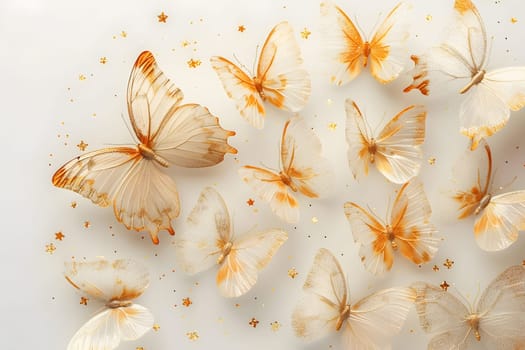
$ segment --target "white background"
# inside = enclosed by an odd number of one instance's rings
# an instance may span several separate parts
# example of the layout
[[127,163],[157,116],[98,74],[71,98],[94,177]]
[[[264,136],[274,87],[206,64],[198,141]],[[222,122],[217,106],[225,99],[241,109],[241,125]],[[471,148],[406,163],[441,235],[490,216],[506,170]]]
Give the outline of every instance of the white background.
[[[315,1],[206,1],[202,0],[152,1],[5,0],[0,3],[0,45],[2,144],[4,163],[1,177],[4,190],[2,198],[3,239],[0,248],[3,290],[0,301],[3,346],[10,349],[64,349],[73,333],[101,307],[94,302],[80,306],[80,295],[63,279],[63,262],[70,259],[132,258],[145,263],[151,270],[151,286],[137,302],[151,309],[160,328],[137,341],[120,345],[119,349],[204,349],[221,348],[290,349],[341,349],[337,335],[309,345],[294,336],[289,317],[302,292],[301,288],[318,247],[327,247],[338,257],[345,271],[354,302],[380,288],[406,285],[417,280],[454,284],[470,301],[502,270],[525,259],[523,238],[505,251],[491,254],[480,251],[473,239],[471,218],[458,223],[443,200],[452,188],[450,177],[453,164],[466,148],[467,141],[458,131],[459,98],[452,92],[434,100],[400,92],[410,79],[406,74],[390,85],[381,86],[366,72],[346,87],[329,86],[327,63],[321,59],[322,44],[319,32],[319,3]],[[257,286],[238,300],[221,298],[214,284],[214,270],[194,277],[185,277],[175,264],[173,238],[161,232],[159,245],[154,247],[146,233],[127,232],[114,218],[111,208],[99,208],[75,193],[52,187],[51,176],[61,165],[81,152],[76,146],[82,140],[88,144],[87,152],[110,145],[131,143],[125,101],[126,84],[133,62],[142,50],[151,50],[165,73],[183,90],[186,102],[196,102],[208,107],[225,128],[238,132],[229,142],[240,150],[237,156],[227,155],[225,161],[216,167],[204,169],[170,168],[170,173],[178,184],[182,206],[181,216],[172,223],[176,230],[184,229],[184,221],[204,186],[215,185],[228,204],[238,235],[253,228],[281,227],[289,232],[289,239],[260,276]],[[314,127],[337,174],[336,190],[320,201],[301,199],[301,222],[296,226],[284,224],[242,183],[236,172],[244,164],[278,166],[278,148],[282,127],[289,114],[271,108],[264,131],[255,130],[242,120],[209,64],[210,55],[235,56],[251,68],[257,45],[262,45],[272,26],[285,19],[293,25],[308,70],[312,73],[312,96],[301,115]],[[382,218],[395,188],[374,171],[358,183],[351,178],[346,157],[344,100],[349,97],[357,101],[373,126],[386,121],[407,105],[420,102],[428,105],[427,132],[421,176],[433,208],[434,222],[445,239],[433,262],[418,268],[397,255],[393,270],[379,279],[364,271],[341,206],[348,199],[371,207]],[[523,45],[525,14],[520,0],[476,1],[493,45],[489,67],[525,64]],[[501,185],[518,176],[509,189],[524,188],[524,111],[513,113],[507,126],[490,140]],[[418,53],[441,37],[454,5],[451,0],[413,1],[410,53]],[[352,19],[357,19],[366,34],[395,5],[395,1],[351,1],[339,2]],[[428,338],[420,329],[413,310],[402,332],[394,341],[394,349],[424,349]],[[191,70],[186,63],[191,58],[202,60],[201,66]],[[192,342],[185,334],[196,330],[200,338]],[[167,23],[159,23],[157,17],[163,10],[168,16]],[[455,262],[450,271],[442,265],[447,257]],[[46,253],[45,246],[52,242],[57,248],[53,254]],[[181,305],[184,297],[190,297],[194,304],[187,308]],[[286,272],[294,266],[299,274],[294,280]],[[260,321],[256,329],[247,324],[253,316]],[[299,33],[306,27],[312,33],[306,40]],[[54,240],[58,230],[66,234],[63,241]],[[276,320],[282,325],[276,332],[269,324]],[[246,204],[248,198],[256,199],[253,208]],[[242,34],[236,29],[241,24],[247,28]],[[433,166],[427,162],[430,157],[437,158]],[[107,57],[107,64],[99,63],[100,57]],[[335,130],[329,130],[329,123],[337,123]],[[432,270],[434,263],[441,269],[437,273]]]

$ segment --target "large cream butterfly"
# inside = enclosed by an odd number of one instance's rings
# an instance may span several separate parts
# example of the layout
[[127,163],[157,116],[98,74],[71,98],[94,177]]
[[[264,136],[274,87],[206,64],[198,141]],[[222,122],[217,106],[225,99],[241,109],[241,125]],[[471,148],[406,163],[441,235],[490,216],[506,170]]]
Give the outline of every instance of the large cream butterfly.
[[278,173],[273,171],[249,165],[239,168],[239,174],[246,183],[251,186],[257,195],[269,203],[272,210],[275,214],[288,223],[297,223],[300,215],[298,201],[293,194],[298,192],[310,198],[317,198],[327,191],[333,182],[333,173],[327,160],[322,157],[322,149],[320,141],[313,131],[307,127],[304,119],[296,117],[286,122],[283,131],[280,152],[281,156],[280,163],[280,169]]
[[294,310],[292,317],[292,326],[297,336],[305,338],[310,341],[314,341],[341,330],[345,349],[350,350],[375,349],[389,349],[392,336],[400,332],[415,299],[415,292],[410,288],[390,288],[372,294],[354,303],[350,303],[350,297],[342,269],[335,257],[326,249],[319,249],[303,287],[305,294]]
[[382,83],[387,83],[397,78],[404,68],[407,51],[405,43],[409,35],[407,24],[403,17],[407,14],[408,6],[401,2],[393,8],[377,29],[370,40],[367,40],[343,10],[329,1],[321,3],[321,12],[323,23],[325,49],[331,60],[330,64],[332,68],[331,81],[338,85],[346,84],[358,76],[362,69],[367,67],[370,62],[370,72],[376,80]]
[[292,27],[286,22],[281,22],[274,27],[268,36],[262,48],[257,67],[257,72],[249,75],[236,65],[223,57],[215,56],[210,59],[212,65],[219,77],[228,96],[236,101],[236,105],[241,115],[245,119],[253,126],[259,129],[263,129],[266,110],[262,102],[268,102],[278,108],[293,112],[298,112],[305,106],[310,95],[311,86],[309,73],[305,69],[301,68],[302,60],[299,47],[295,39]]
[[510,115],[510,110],[516,111],[525,106],[525,66],[517,67],[510,67],[487,71],[489,47],[486,30],[478,10],[470,0],[455,0],[454,8],[455,12],[455,21],[450,31],[448,39],[438,47],[433,48],[429,53],[421,57],[413,56],[415,67],[413,73],[413,83],[405,88],[405,92],[415,89],[428,96],[430,85],[435,78],[440,79],[439,75],[429,76],[430,72],[439,72],[442,77],[446,76],[463,83],[459,90],[459,94],[465,94],[465,98],[461,105],[459,115],[461,132],[472,140],[471,148],[475,150],[481,138],[490,136],[506,125]]
[[359,253],[366,269],[376,275],[390,270],[393,264],[395,251],[399,251],[404,257],[418,265],[430,261],[437,251],[441,239],[437,236],[435,227],[430,223],[431,209],[422,184],[415,179],[401,186],[395,199],[389,221],[384,223],[372,213],[353,202],[345,202],[344,207],[344,212],[350,224],[354,240],[361,245]]
[[519,230],[525,230],[525,191],[517,191],[494,195],[492,187],[493,181],[493,169],[491,149],[483,139],[479,148],[473,151],[468,150],[465,155],[461,157],[454,169],[454,178],[459,188],[453,197],[460,205],[458,218],[462,219],[472,215],[479,215],[474,224],[474,232],[477,243],[481,249],[488,251],[497,251],[505,249],[517,240]]
[[102,207],[113,206],[115,217],[129,229],[148,231],[155,245],[159,242],[157,235],[160,230],[166,230],[171,234],[175,234],[170,221],[179,215],[179,202],[178,193],[174,182],[162,169],[173,164],[184,167],[208,167],[221,162],[224,158],[225,153],[237,153],[237,150],[227,143],[227,138],[236,133],[221,128],[217,118],[210,113],[207,108],[197,104],[180,105],[183,95],[180,89],[176,88],[158,67],[152,54],[146,51],[140,54],[135,63],[128,83],[127,100],[129,117],[137,140],[137,147],[114,147],[102,149],[78,156],[58,169],[52,179],[53,185],[74,191],[89,199],[94,203]]
[[477,302],[471,304],[464,298],[459,299],[449,292],[439,287],[422,282],[417,282],[412,286],[416,292],[416,307],[421,325],[425,332],[433,334],[428,346],[428,350],[465,350],[479,343],[484,344],[486,349],[509,350],[525,349],[525,267],[519,265],[510,267],[493,280],[485,290]]
[[149,284],[149,273],[145,267],[131,260],[120,260],[110,261],[104,259],[93,262],[65,262],[65,277],[70,284],[77,289],[85,293],[91,298],[104,303],[104,310],[98,313],[79,329],[68,344],[67,350],[109,350],[114,349],[120,344],[121,340],[135,340],[139,338],[152,328],[154,320],[149,310],[139,304],[134,304],[133,300],[140,296]]
[[176,238],[176,257],[186,273],[193,274],[209,269],[214,265],[218,265],[219,269],[217,273],[216,282],[221,294],[227,297],[238,297],[249,291],[256,283],[259,271],[267,265],[280,247],[287,239],[287,233],[278,229],[274,229],[246,234],[238,238],[234,237],[227,207],[221,195],[211,187],[207,187],[202,191],[196,205],[188,217],[187,222],[190,229],[186,232],[179,232]]
[[346,138],[348,146],[348,159],[354,178],[363,173],[367,176],[369,164],[375,164],[376,168],[390,181],[399,184],[403,184],[419,174],[422,155],[421,145],[424,141],[426,112],[424,106],[409,106],[401,111],[387,123],[376,138],[354,100],[346,99]]

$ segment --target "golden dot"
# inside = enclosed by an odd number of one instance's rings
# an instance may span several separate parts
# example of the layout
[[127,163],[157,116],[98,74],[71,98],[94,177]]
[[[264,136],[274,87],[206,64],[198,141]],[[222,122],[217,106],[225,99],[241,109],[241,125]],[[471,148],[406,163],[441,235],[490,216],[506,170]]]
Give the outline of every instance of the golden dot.
[[82,74],[79,75],[79,80],[81,81],[86,80],[86,76]]
[[518,19],[515,17],[511,17],[510,21],[514,24],[518,22]]
[[305,27],[303,31],[300,33],[302,38],[304,39],[308,39],[309,35],[310,37],[311,32]]
[[55,252],[56,248],[54,244],[52,243],[48,243],[50,244],[46,244],[45,249],[45,251],[51,255]]
[[198,332],[196,331],[193,331],[186,333],[186,337],[187,336],[189,340],[194,341],[196,341],[199,337]]
[[99,61],[101,64],[105,64],[107,63],[107,59],[104,55],[104,57],[100,57]]
[[196,68],[201,65],[201,60],[198,59],[196,60],[192,58],[187,62],[189,68]]
[[427,22],[428,21],[431,21],[432,19],[432,15],[428,14],[427,14],[425,18]]
[[293,279],[299,274],[295,268],[296,267],[293,267],[288,270],[288,276]]
[[182,301],[183,306],[188,307],[192,304],[193,304],[193,303],[189,297],[185,297],[187,298],[183,298]]
[[435,165],[436,161],[436,158],[434,157],[430,157],[428,160],[429,165]]
[[332,122],[328,124],[328,129],[331,131],[335,131],[337,127],[337,124],[334,122]]
[[281,324],[277,321],[273,321],[275,322],[270,323],[271,328],[274,332],[278,331],[281,326]]
[[85,305],[87,306],[89,299],[85,297],[82,296],[80,299],[80,300],[79,304],[81,305]]
[[156,332],[158,332],[160,329],[160,325],[156,324],[155,323],[152,327],[152,329]]
[[89,228],[91,225],[92,224],[88,221],[85,221],[83,224],[83,225],[85,228]]
[[311,221],[313,222],[311,223],[318,223],[318,221],[319,221],[317,217],[313,216],[315,217],[312,217]]
[[77,203],[78,202],[75,201],[71,202],[71,206],[72,208],[76,208],[77,207]]
[[166,21],[168,17],[163,11],[157,16],[158,18],[158,22],[166,23]]
[[127,32],[123,30],[124,31],[121,31],[120,35],[121,37],[126,38],[127,36]]
[[237,29],[239,32],[244,32],[246,29],[247,28],[243,25],[239,25]]

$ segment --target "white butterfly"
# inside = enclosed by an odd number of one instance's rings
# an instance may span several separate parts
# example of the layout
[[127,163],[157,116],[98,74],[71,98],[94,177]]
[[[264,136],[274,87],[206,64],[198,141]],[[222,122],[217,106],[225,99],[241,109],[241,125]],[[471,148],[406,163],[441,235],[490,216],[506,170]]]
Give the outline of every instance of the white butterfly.
[[197,203],[187,219],[187,223],[190,228],[187,232],[180,232],[176,238],[176,257],[186,273],[193,274],[206,270],[215,265],[219,268],[217,273],[216,282],[221,294],[227,297],[238,297],[249,291],[256,283],[259,270],[263,269],[270,261],[280,247],[287,239],[287,233],[278,229],[273,229],[260,232],[245,234],[239,238],[235,238],[231,227],[230,217],[225,202],[218,192],[211,187],[207,187],[201,193]]
[[473,151],[467,150],[466,154],[460,159],[454,169],[454,177],[459,188],[453,197],[460,205],[458,218],[462,219],[472,215],[479,215],[474,224],[474,232],[477,243],[481,249],[488,251],[498,251],[507,248],[517,240],[519,231],[525,230],[525,191],[515,191],[494,195],[493,182],[493,169],[491,149],[485,140],[481,140],[480,147]]
[[104,303],[104,310],[98,313],[78,330],[68,344],[67,350],[109,350],[117,348],[121,341],[135,340],[141,337],[152,328],[154,320],[149,310],[139,304],[134,304],[133,300],[140,296],[149,285],[149,273],[145,267],[131,260],[121,260],[109,261],[104,259],[99,261],[89,262],[65,262],[65,277],[70,284],[77,289],[85,293],[90,297]]
[[413,83],[405,88],[405,93],[415,88],[425,95],[429,95],[429,86],[437,76],[430,77],[429,73],[436,71],[450,78],[459,80],[464,84],[458,92],[466,96],[461,105],[459,115],[461,132],[472,140],[471,148],[475,150],[481,138],[490,136],[505,126],[510,116],[510,110],[516,111],[525,106],[525,66],[505,68],[487,71],[489,46],[485,27],[478,11],[474,4],[469,0],[455,0],[454,8],[455,12],[455,21],[451,28],[448,39],[438,47],[433,48],[428,54],[421,57],[413,56],[415,64],[413,75]]
[[376,349],[390,349],[391,338],[400,332],[415,299],[415,292],[410,288],[390,288],[372,294],[352,304],[342,269],[335,257],[326,249],[320,249],[316,256],[303,288],[305,294],[294,310],[292,317],[292,325],[297,336],[305,338],[309,341],[314,341],[341,330],[345,349],[349,350]]
[[275,214],[288,223],[297,223],[299,219],[299,204],[294,194],[298,192],[310,198],[317,198],[327,191],[333,182],[334,175],[328,162],[322,155],[322,146],[317,136],[306,124],[302,118],[295,117],[286,122],[283,131],[280,151],[281,155],[280,164],[281,171],[277,172],[249,165],[239,168],[239,174],[246,183],[251,186],[257,195],[269,203],[272,210]]
[[347,156],[354,178],[362,174],[367,175],[369,164],[375,164],[376,168],[390,181],[398,184],[402,184],[417,176],[420,170],[422,155],[421,146],[425,138],[425,129],[426,111],[423,106],[410,106],[402,110],[387,123],[377,137],[373,135],[368,124],[354,101],[346,99],[346,138],[348,146]]
[[343,10],[328,0],[320,4],[323,23],[324,47],[331,60],[330,64],[332,68],[331,81],[338,85],[346,84],[358,76],[362,69],[370,63],[370,72],[375,79],[382,83],[387,83],[397,78],[404,68],[407,52],[406,41],[409,37],[408,22],[404,20],[408,10],[408,6],[401,2],[393,8],[368,41]]
[[222,162],[226,153],[237,153],[237,150],[227,143],[227,138],[236,134],[220,127],[217,117],[213,116],[206,108],[197,104],[180,104],[183,97],[181,90],[175,87],[158,67],[152,54],[146,50],[140,54],[135,63],[128,83],[127,100],[129,117],[137,140],[137,146],[106,148],[84,154],[73,159],[57,170],[52,179],[53,185],[74,191],[89,199],[94,203],[103,207],[112,206],[117,220],[125,225],[127,229],[139,231],[147,230],[156,245],[159,241],[157,235],[160,230],[166,230],[171,234],[175,234],[170,221],[179,215],[179,203],[178,192],[174,182],[163,170],[172,164],[184,167],[207,167]]
[[311,88],[310,77],[307,71],[301,67],[302,61],[299,47],[294,37],[293,29],[288,22],[281,22],[274,27],[268,36],[262,48],[257,67],[257,72],[250,76],[235,64],[223,57],[215,56],[210,59],[212,65],[219,77],[228,96],[236,101],[236,105],[241,115],[245,119],[253,126],[259,129],[263,129],[266,112],[263,102],[268,102],[278,108],[293,112],[298,112],[305,106],[310,95]]
[[394,262],[394,254],[397,250],[407,259],[418,265],[428,262],[434,257],[441,239],[436,235],[437,231],[434,225],[430,223],[431,209],[423,187],[420,182],[414,180],[403,185],[399,190],[394,202],[390,220],[385,223],[371,213],[354,202],[345,202],[344,207],[344,212],[351,226],[354,241],[361,245],[359,253],[366,269],[374,274],[381,274],[391,269]]
[[439,287],[422,282],[417,282],[412,286],[417,293],[416,306],[421,326],[424,331],[433,335],[428,345],[428,350],[464,350],[478,343],[484,344],[486,349],[497,350],[510,350],[525,349],[525,268],[519,265],[510,267],[493,280],[485,290],[478,301],[472,305],[464,298],[459,299],[449,292]]

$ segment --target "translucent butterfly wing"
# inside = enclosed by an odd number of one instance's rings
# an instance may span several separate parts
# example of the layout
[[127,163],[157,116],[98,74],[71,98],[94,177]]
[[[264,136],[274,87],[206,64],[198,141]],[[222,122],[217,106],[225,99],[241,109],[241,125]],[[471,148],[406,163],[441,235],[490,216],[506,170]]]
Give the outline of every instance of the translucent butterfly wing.
[[217,274],[216,282],[221,294],[227,297],[237,297],[242,295],[249,291],[257,282],[258,272],[267,265],[280,247],[287,239],[287,232],[276,229],[270,230],[243,235],[234,242],[230,252],[221,265]]
[[362,174],[367,175],[370,161],[371,161],[369,149],[372,143],[371,139],[373,136],[369,134],[368,127],[360,110],[356,103],[350,99],[347,99],[345,103],[346,117],[346,125],[345,134],[348,147],[347,154],[348,160],[354,179],[358,179]]
[[187,219],[188,230],[181,232],[177,234],[175,248],[176,257],[185,272],[189,274],[194,274],[208,269],[215,265],[224,247],[232,238],[230,218],[227,207],[223,199],[217,191],[211,187],[207,187],[202,191],[196,204]]
[[234,99],[238,110],[243,118],[256,128],[262,129],[264,125],[265,109],[262,98],[256,88],[253,79],[246,74],[236,65],[223,57],[215,56],[210,59],[212,66],[219,77],[228,96]]
[[415,292],[410,288],[390,288],[374,293],[352,305],[349,317],[344,330],[343,340],[346,349],[356,350],[365,349],[389,349],[392,337],[400,332],[411,308],[415,300]]
[[90,296],[104,302],[108,302],[113,300],[124,301],[129,301],[136,298],[142,294],[149,284],[149,274],[147,268],[131,260],[120,260],[110,261],[103,259],[93,262],[66,262],[64,274],[67,280],[76,288],[86,293]]
[[303,286],[304,296],[294,309],[292,316],[292,326],[297,336],[302,337],[310,341],[316,340],[336,331],[337,323],[345,320],[339,320],[340,312],[349,302],[349,297],[345,279],[342,269],[335,257],[327,249],[321,248],[315,256],[312,267]]
[[307,104],[311,90],[311,85],[309,73],[301,67],[303,60],[291,26],[288,22],[281,22],[274,27],[268,36],[262,48],[257,69],[257,79],[261,82],[262,86],[263,99],[269,102],[279,108],[294,112],[298,112]]
[[83,350],[87,349],[110,350],[117,348],[122,339],[128,341],[137,339],[141,337],[152,328],[154,321],[153,315],[145,308],[137,304],[133,304],[127,307],[123,307],[112,309],[108,309],[98,314],[91,319],[78,330],[68,344],[67,350]]

